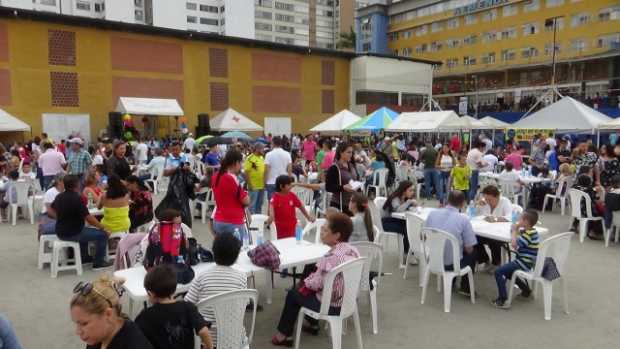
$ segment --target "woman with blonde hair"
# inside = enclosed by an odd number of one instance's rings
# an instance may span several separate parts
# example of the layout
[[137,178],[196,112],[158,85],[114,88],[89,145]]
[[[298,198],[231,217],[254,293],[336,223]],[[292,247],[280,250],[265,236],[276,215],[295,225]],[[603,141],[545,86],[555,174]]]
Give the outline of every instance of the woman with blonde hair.
[[106,275],[102,275],[99,279],[93,282],[79,282],[74,288],[70,306],[71,317],[76,326],[76,334],[87,344],[86,349],[154,349],[137,326],[122,311],[120,300],[123,280],[113,279]]

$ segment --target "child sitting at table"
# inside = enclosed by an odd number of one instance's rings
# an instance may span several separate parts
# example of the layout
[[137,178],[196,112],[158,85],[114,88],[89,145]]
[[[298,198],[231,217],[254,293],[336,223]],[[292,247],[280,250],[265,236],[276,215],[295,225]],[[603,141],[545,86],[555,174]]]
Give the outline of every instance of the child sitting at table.
[[147,291],[149,302],[152,306],[144,309],[137,317],[135,322],[152,345],[154,349],[170,349],[174,348],[185,349],[194,349],[194,333],[200,337],[204,348],[212,349],[212,344],[207,321],[202,317],[193,303],[175,300],[174,296],[177,286],[177,278],[176,273],[170,265],[163,264],[156,267],[147,273],[144,279],[144,287]]
[[[516,250],[516,256],[514,260],[499,267],[495,272],[495,276],[498,289],[498,298],[491,303],[498,308],[508,309],[510,306],[506,303],[507,297],[506,281],[510,279],[516,270],[529,271],[535,266],[539,245],[539,235],[534,227],[538,220],[538,214],[535,210],[527,209],[520,217],[517,223],[512,228],[512,238],[511,247]],[[521,290],[521,296],[527,298],[531,295],[531,290],[526,282],[516,277],[516,284]]]
[[521,192],[522,188],[522,183],[520,179],[519,173],[515,170],[512,162],[506,162],[504,170],[500,173],[498,179],[499,181],[516,183],[515,194]]
[[291,190],[293,181],[292,178],[286,175],[277,176],[275,184],[276,192],[270,201],[269,210],[269,217],[267,224],[275,223],[278,239],[295,237],[295,231],[297,223],[297,219],[295,213],[297,207],[309,222],[314,222],[315,218],[310,215],[299,199]]
[[368,205],[368,198],[363,194],[358,192],[354,192],[349,203],[349,210],[353,215],[351,218],[353,225],[353,231],[349,239],[350,242],[361,241],[367,241],[374,242],[374,231],[371,211]]
[[458,155],[458,160],[457,165],[452,168],[450,175],[450,180],[453,189],[461,191],[467,195],[470,185],[471,170],[466,161],[467,156],[464,152]]

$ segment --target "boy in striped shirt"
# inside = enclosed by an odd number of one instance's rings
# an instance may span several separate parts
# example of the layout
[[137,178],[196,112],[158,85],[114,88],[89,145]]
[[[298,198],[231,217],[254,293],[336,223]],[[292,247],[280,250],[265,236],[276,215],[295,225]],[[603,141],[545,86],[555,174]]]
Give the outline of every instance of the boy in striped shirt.
[[[495,272],[495,276],[499,294],[497,299],[491,303],[498,308],[508,309],[510,305],[506,304],[507,298],[506,281],[512,277],[513,273],[517,270],[529,271],[535,266],[539,245],[539,233],[533,228],[538,220],[538,213],[533,210],[525,210],[518,221],[512,228],[512,248],[516,250],[516,259],[501,266]],[[521,290],[521,295],[527,298],[531,294],[531,290],[525,281],[517,277],[516,283]]]

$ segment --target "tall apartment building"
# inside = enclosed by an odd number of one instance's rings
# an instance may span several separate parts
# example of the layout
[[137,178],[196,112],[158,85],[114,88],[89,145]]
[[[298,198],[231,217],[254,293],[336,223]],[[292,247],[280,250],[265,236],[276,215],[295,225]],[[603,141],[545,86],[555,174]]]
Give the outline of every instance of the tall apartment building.
[[508,106],[513,109],[524,97],[539,95],[548,88],[552,81],[554,53],[556,65],[555,82],[562,93],[588,97],[596,94],[611,95],[620,93],[620,0],[403,0],[397,3],[377,4],[358,10],[356,24],[360,29],[357,45],[358,52],[391,53],[408,57],[412,56],[440,61],[443,65],[435,67],[434,94],[443,106],[457,104],[460,96],[469,96],[481,106]]

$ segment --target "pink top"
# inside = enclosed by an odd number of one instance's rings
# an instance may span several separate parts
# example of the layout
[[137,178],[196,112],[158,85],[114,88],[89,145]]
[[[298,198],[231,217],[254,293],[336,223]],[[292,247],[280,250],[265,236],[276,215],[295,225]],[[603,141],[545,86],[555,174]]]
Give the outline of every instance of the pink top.
[[308,161],[311,161],[315,159],[315,154],[318,147],[316,143],[312,140],[307,139],[303,142],[302,146],[303,158]]
[[324,170],[329,168],[334,162],[335,156],[335,151],[330,151],[326,153],[321,164],[320,168]]
[[62,165],[66,164],[65,158],[63,154],[53,149],[49,149],[40,156],[38,160],[38,164],[41,168],[44,176],[54,176],[63,171]]
[[[348,243],[341,242],[334,246],[328,253],[316,262],[316,271],[309,276],[304,281],[304,283],[307,288],[316,292],[316,296],[320,301],[322,297],[322,291],[324,287],[324,279],[327,273],[336,267],[350,260],[359,258],[359,253],[356,248]],[[344,281],[342,275],[338,275],[334,280],[332,291],[331,306],[336,307],[340,307],[342,304],[342,298],[344,295]]]
[[522,158],[521,154],[517,152],[513,152],[505,158],[505,162],[510,162],[513,164],[513,168],[518,171],[520,171],[522,167]]

